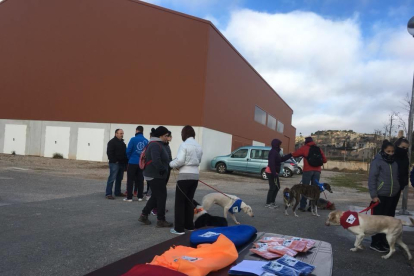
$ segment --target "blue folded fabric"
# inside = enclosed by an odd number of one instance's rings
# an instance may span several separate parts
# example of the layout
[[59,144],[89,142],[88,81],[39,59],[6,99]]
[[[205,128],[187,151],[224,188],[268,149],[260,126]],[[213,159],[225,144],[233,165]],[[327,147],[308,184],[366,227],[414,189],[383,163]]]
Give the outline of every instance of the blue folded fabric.
[[279,263],[275,261],[273,261],[268,263],[262,268],[267,272],[272,273],[279,276],[299,276],[300,274],[298,271],[290,267]]
[[315,266],[314,266],[298,260],[288,255],[284,255],[283,257],[275,261],[283,265],[289,266],[290,267],[296,270],[301,274],[299,275],[308,275],[312,273],[312,272],[315,268]]
[[250,240],[257,232],[256,228],[252,226],[248,225],[236,225],[238,226],[220,227],[204,229],[197,230],[192,232],[190,239],[191,244],[196,245],[204,243],[211,243],[215,242],[220,234],[223,234],[235,244],[235,246],[240,246],[245,244],[250,241]]

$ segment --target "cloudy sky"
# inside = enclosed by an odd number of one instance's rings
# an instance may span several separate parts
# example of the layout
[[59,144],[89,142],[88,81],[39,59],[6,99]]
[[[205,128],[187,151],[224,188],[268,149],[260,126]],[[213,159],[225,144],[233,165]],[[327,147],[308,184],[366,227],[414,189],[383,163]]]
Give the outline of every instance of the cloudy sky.
[[352,129],[359,132],[371,133],[376,129],[382,128],[393,111],[400,112],[404,116],[408,116],[401,105],[407,94],[411,95],[414,67],[414,38],[409,35],[406,28],[408,20],[414,15],[414,1],[410,0],[261,0],[146,0],[151,3],[212,21],[216,26],[294,110],[293,124],[297,129],[297,134],[307,135],[317,130],[338,129]]

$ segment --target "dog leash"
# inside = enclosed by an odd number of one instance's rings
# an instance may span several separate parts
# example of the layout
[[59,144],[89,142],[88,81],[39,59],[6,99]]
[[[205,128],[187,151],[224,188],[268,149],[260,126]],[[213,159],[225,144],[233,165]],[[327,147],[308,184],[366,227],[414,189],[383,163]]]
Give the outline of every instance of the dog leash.
[[198,181],[214,190],[222,194],[230,199],[232,199],[231,197],[227,195],[215,188],[200,180],[198,180]]
[[172,170],[174,175],[175,181],[176,179],[177,187],[186,198],[190,203],[193,207],[195,210],[196,208],[196,207],[193,203],[182,190],[179,186],[178,183],[176,175],[174,171],[175,170]]
[[373,213],[373,208],[374,208],[378,205],[379,205],[380,202],[371,202],[369,206],[363,210],[358,213],[361,213],[366,212],[366,215],[368,211],[371,210],[371,216]]

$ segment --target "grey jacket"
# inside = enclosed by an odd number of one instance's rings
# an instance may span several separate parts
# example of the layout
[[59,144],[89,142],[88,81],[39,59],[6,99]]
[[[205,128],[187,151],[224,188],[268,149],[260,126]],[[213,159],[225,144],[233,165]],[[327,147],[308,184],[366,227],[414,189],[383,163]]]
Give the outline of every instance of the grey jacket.
[[145,177],[152,178],[163,179],[167,179],[167,174],[169,167],[169,159],[170,159],[166,150],[163,142],[158,138],[151,138],[151,139],[145,154],[146,162],[150,162],[145,168],[143,173]]
[[396,195],[400,191],[400,187],[398,179],[398,166],[396,162],[388,163],[383,159],[378,152],[374,159],[371,163],[368,182],[368,185],[371,198],[376,198],[374,197],[381,196],[392,197]]

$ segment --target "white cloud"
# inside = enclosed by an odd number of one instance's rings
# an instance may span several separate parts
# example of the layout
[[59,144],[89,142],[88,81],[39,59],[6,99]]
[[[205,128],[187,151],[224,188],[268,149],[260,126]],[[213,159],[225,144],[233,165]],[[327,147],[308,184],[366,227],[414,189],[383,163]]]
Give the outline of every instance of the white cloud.
[[297,128],[297,133],[308,134],[313,131],[325,129],[351,129],[361,132],[371,132],[377,128],[381,128],[392,110],[401,111],[401,101],[411,90],[414,65],[414,40],[407,32],[405,26],[394,29],[378,29],[374,38],[364,39],[357,17],[344,20],[326,19],[314,13],[297,11],[285,14],[268,14],[244,9],[232,12],[229,24],[222,30],[224,34],[241,53],[285,100],[295,110],[293,123]]

